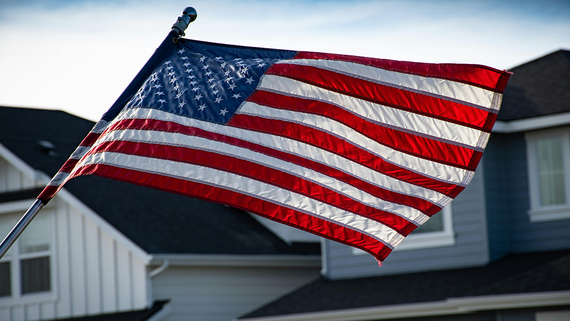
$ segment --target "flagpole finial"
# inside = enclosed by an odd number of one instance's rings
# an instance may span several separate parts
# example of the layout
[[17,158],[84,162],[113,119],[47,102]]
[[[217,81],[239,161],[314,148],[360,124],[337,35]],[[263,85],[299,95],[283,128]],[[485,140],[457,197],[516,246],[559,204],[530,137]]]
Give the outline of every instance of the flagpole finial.
[[185,34],[184,32],[190,23],[196,20],[197,16],[197,11],[192,7],[189,7],[185,8],[182,14],[173,25],[171,29],[175,31],[178,33],[178,37],[184,36]]

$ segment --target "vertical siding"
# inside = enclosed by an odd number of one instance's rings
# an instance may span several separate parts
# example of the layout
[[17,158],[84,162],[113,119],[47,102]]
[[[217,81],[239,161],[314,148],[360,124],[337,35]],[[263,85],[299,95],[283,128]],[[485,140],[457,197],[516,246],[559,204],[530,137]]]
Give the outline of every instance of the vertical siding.
[[315,268],[229,267],[181,267],[171,266],[152,280],[154,300],[161,299],[171,299],[171,312],[164,321],[189,321],[193,320],[206,321],[229,321],[279,297],[318,277],[319,269]]
[[570,219],[545,222],[531,222],[527,213],[530,207],[529,194],[529,186],[526,149],[526,142],[524,137],[524,133],[510,134],[505,140],[505,162],[508,166],[505,169],[508,184],[507,195],[509,222],[509,231],[510,247],[512,252],[522,252],[541,251],[565,249],[570,248]]
[[485,164],[481,163],[470,184],[452,203],[453,228],[455,235],[455,244],[451,246],[438,247],[414,250],[398,251],[393,251],[385,261],[381,269],[373,257],[367,254],[357,255],[353,254],[352,248],[345,245],[327,240],[326,253],[329,257],[326,274],[327,278],[336,279],[372,276],[409,272],[463,267],[486,264],[489,260],[489,254],[487,244],[487,224],[485,214],[484,183],[483,174]]
[[[83,213],[66,203],[60,197],[56,197],[48,206],[42,210],[42,214],[52,213],[54,233],[52,249],[51,266],[53,273],[51,294],[29,295],[24,299],[16,299],[0,301],[0,321],[57,319],[122,311],[145,308],[147,303],[146,272],[145,263],[132,254],[126,247],[119,243]],[[0,193],[33,187],[35,183],[33,178],[27,177],[4,159],[0,158]],[[12,213],[17,215],[22,213]]]

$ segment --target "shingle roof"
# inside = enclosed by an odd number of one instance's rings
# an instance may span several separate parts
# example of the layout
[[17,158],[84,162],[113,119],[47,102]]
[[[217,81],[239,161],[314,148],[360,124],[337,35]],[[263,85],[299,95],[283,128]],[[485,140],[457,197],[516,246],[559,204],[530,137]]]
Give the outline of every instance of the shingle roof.
[[503,102],[499,113],[498,120],[507,121],[570,112],[570,50],[559,50],[542,57],[513,68],[509,71],[514,72],[506,87],[503,98]]
[[159,301],[155,301],[152,307],[141,310],[124,312],[113,313],[80,317],[69,318],[63,319],[56,319],[51,321],[143,321],[151,319],[156,314],[163,309],[163,307],[170,301],[166,300]]
[[[234,208],[157,190],[93,176],[73,178],[64,187],[148,253],[219,254],[307,254],[319,255],[320,250],[319,245],[301,247],[288,245],[245,212]],[[35,109],[0,107],[0,142],[30,166],[53,176],[93,126],[93,122],[59,111]],[[50,141],[56,147],[51,152],[37,145],[38,140]],[[4,195],[10,199],[23,197],[21,195]]]
[[449,298],[476,297],[491,295],[570,290],[570,250],[560,251],[511,255],[481,267],[413,273],[332,281],[324,279],[317,280],[301,288],[242,317],[246,318],[359,308],[442,301]]

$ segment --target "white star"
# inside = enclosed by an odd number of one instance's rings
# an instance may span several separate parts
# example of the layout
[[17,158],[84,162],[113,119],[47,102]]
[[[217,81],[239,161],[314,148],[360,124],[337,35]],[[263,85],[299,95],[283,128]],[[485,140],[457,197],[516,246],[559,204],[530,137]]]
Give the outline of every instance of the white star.
[[217,80],[214,78],[210,78],[206,81],[209,83],[211,83],[215,81]]
[[220,111],[220,115],[226,116],[224,115],[229,111],[225,108]]
[[207,69],[211,67],[209,66],[211,65],[207,64],[203,66],[202,69],[207,70]]
[[173,77],[170,81],[171,84],[176,82],[179,78],[177,77]]
[[220,56],[218,57],[216,57],[215,60],[218,61],[222,60],[224,58]]
[[254,61],[258,63],[264,62],[263,61],[263,59],[259,58],[254,59]]
[[157,101],[161,104],[167,103],[166,102],[166,100],[162,99],[160,99]]
[[224,80],[228,83],[234,78],[232,77],[228,77]]
[[173,88],[172,91],[176,91],[180,89],[180,86],[177,82],[176,84]]
[[185,72],[190,73],[194,72],[193,71],[192,69],[186,69]]
[[183,108],[186,103],[184,102],[180,102],[179,104],[179,108]]
[[245,66],[243,66],[240,71],[240,72],[245,73],[247,73],[249,71],[249,67]]
[[205,56],[201,56],[200,61],[202,64],[204,62],[207,57]]
[[176,99],[181,99],[179,98],[183,96],[183,92],[178,92],[176,96]]
[[163,95],[164,95],[164,92],[160,91],[159,91],[154,94],[156,95],[160,95],[158,96]]
[[169,66],[164,69],[169,70],[175,69],[174,68],[174,67],[169,65]]
[[234,61],[243,61],[243,59],[241,58],[235,58]]
[[230,90],[232,90],[237,87],[235,84],[231,84],[228,86]]
[[157,84],[153,86],[153,88],[157,88],[157,89],[162,87],[162,85],[161,84]]
[[185,49],[182,49],[178,51],[179,54],[183,54],[185,51]]
[[233,98],[237,99],[241,97],[241,94],[239,93],[235,94],[233,94],[232,97],[235,97]]
[[185,61],[186,60],[190,58],[186,57],[182,57],[181,59]]
[[190,85],[194,86],[199,82],[195,81],[191,81],[193,82],[190,82]]
[[200,90],[200,88],[198,87],[193,87],[192,90],[193,91],[195,92]]
[[265,66],[267,64],[263,63],[260,63],[260,65],[259,63],[257,67],[261,68]]
[[217,97],[215,100],[215,103],[220,103],[223,99],[221,97]]
[[199,100],[203,97],[202,94],[198,93],[200,94],[196,95],[194,99],[197,100]]
[[217,84],[213,83],[215,84],[211,84],[209,87],[210,89],[214,89],[212,88],[216,87]]
[[226,68],[225,67],[227,64],[227,62],[223,61],[225,62],[221,62],[223,63],[219,66],[222,68]]
[[189,79],[193,79],[197,77],[193,75],[189,75],[188,77]]
[[202,111],[206,109],[206,105],[205,104],[201,104],[199,107],[199,110]]
[[182,65],[186,67],[187,67],[191,65],[191,63],[187,62]]
[[169,76],[169,77],[175,75],[175,72],[171,72],[166,75]]
[[230,72],[231,74],[231,70],[228,70],[224,72],[224,76],[227,76],[225,77],[229,76]]
[[253,77],[249,77],[251,78],[247,78],[246,83],[250,84],[251,85],[254,81]]
[[171,63],[170,59],[169,61],[167,61],[163,64],[169,65]]
[[209,76],[213,74],[213,72],[211,71],[209,71],[204,74],[207,76]]
[[211,94],[215,95],[221,91],[218,89],[215,90],[211,92],[213,93]]

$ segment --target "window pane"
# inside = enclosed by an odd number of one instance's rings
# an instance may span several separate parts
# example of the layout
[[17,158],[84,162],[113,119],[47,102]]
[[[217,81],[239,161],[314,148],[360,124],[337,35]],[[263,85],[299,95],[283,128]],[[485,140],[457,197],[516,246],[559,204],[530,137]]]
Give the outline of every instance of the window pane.
[[38,258],[28,259],[21,261],[21,278],[22,294],[50,291],[50,276],[49,257],[42,257]]
[[8,262],[4,262],[0,263],[0,297],[10,296],[11,294],[11,286],[10,263]]
[[22,234],[19,239],[20,251],[22,254],[38,252],[45,251],[49,250],[49,243],[51,236],[51,232],[52,228],[51,223],[51,217],[48,215],[43,215],[40,212],[32,221]]
[[537,142],[538,162],[538,178],[540,193],[540,205],[543,206],[564,204],[566,203],[565,194],[565,183],[563,157],[563,144],[562,137],[553,137],[540,140]]
[[440,232],[444,230],[443,219],[443,215],[442,210],[434,215],[426,222],[415,230],[414,229],[413,234],[425,233],[432,232]]

